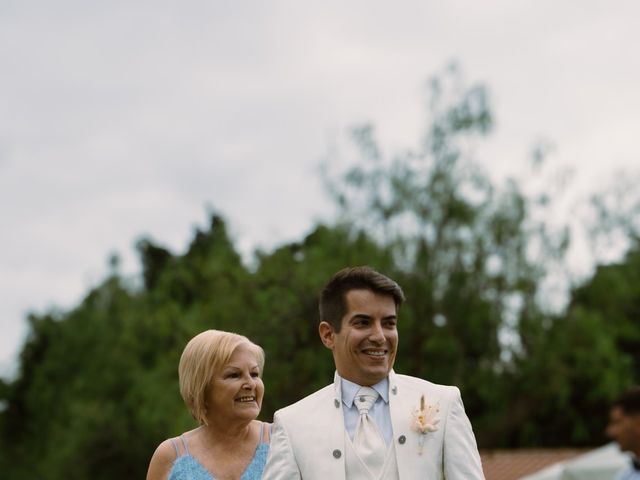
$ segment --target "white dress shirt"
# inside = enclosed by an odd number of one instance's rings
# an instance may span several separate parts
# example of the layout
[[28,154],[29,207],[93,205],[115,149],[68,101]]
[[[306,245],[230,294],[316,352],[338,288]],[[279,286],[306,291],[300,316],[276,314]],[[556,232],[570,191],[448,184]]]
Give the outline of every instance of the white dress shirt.
[[[374,420],[380,431],[388,447],[391,443],[393,438],[393,432],[389,407],[389,383],[387,377],[380,382],[370,387],[378,392],[379,396],[368,414]],[[354,400],[357,393],[361,386],[341,377],[341,387],[345,427],[349,437],[353,440],[360,415],[357,408],[354,404]]]
[[[640,480],[640,469],[636,468],[634,465],[630,465],[630,466],[618,473],[615,480]],[[634,460],[634,464],[640,463],[638,460]]]

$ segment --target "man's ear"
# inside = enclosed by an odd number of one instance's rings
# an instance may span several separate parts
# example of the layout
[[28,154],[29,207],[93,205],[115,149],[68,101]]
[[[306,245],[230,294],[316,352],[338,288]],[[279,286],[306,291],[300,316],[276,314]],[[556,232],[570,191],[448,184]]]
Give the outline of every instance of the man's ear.
[[325,346],[333,351],[334,343],[334,337],[335,333],[333,328],[327,321],[322,321],[319,325],[319,334],[322,341]]
[[636,435],[640,436],[640,413],[636,414],[634,414],[632,418],[633,422],[634,428]]

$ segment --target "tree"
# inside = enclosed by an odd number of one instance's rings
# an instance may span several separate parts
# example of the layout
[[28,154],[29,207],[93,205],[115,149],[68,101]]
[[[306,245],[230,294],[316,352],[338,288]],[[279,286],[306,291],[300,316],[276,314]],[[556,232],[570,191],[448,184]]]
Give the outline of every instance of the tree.
[[243,264],[221,216],[212,212],[208,226],[196,229],[185,253],[176,254],[147,237],[136,243],[142,271],[139,279],[122,278],[114,256],[110,274],[69,311],[54,310],[28,316],[29,336],[22,351],[17,378],[0,383],[0,467],[5,477],[13,479],[142,478],[156,444],[195,426],[178,393],[177,364],[186,342],[202,330],[213,328],[243,333],[266,349],[265,396],[261,419],[270,420],[274,411],[331,382],[334,368],[330,353],[318,339],[317,293],[332,274],[346,265],[367,264],[397,280],[409,299],[400,312],[400,340],[396,368],[401,372],[460,387],[480,445],[486,447],[595,444],[601,441],[604,416],[610,398],[640,377],[640,277],[640,255],[633,216],[605,216],[613,226],[623,226],[632,246],[622,262],[599,266],[594,275],[572,290],[568,310],[549,314],[539,289],[548,269],[560,263],[569,241],[566,228],[553,229],[544,222],[546,210],[553,208],[553,196],[545,192],[531,197],[516,180],[497,187],[474,161],[467,146],[489,134],[493,123],[486,89],[479,84],[466,88],[454,67],[430,82],[429,127],[418,147],[390,157],[384,156],[370,124],[351,131],[362,160],[341,174],[327,173],[326,182],[341,214],[335,222],[316,225],[302,238],[279,246],[272,251],[257,251],[252,269]]
[[[569,310],[569,315],[577,312],[600,317],[603,325],[601,331],[605,331],[612,337],[616,351],[624,362],[628,363],[631,369],[629,373],[629,383],[640,383],[640,314],[640,245],[635,245],[627,253],[622,261],[612,264],[599,266],[592,278],[573,290]],[[621,391],[619,387],[613,391]]]
[[418,148],[385,159],[371,125],[354,128],[353,135],[363,160],[338,177],[327,176],[329,189],[343,212],[343,222],[356,231],[374,232],[391,251],[402,272],[400,278],[409,299],[399,326],[410,345],[401,345],[398,361],[404,371],[436,381],[459,385],[464,392],[467,410],[480,431],[490,432],[496,421],[496,412],[508,410],[509,400],[500,384],[510,359],[519,348],[519,318],[537,315],[539,308],[537,296],[539,284],[550,262],[561,258],[568,244],[566,231],[554,231],[532,217],[532,211],[543,204],[525,196],[515,181],[498,190],[473,160],[468,148],[469,143],[488,135],[493,124],[486,87],[476,85],[466,88],[457,67],[453,66],[430,82],[429,127]]

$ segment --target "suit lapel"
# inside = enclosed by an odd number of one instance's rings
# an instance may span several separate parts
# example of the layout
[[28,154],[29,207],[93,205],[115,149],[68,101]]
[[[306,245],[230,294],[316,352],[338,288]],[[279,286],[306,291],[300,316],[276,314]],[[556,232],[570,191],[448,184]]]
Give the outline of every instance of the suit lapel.
[[403,386],[398,384],[396,376],[392,369],[389,375],[389,403],[390,413],[393,431],[393,440],[395,447],[399,479],[404,480],[415,477],[416,458],[416,451],[411,449],[412,439],[412,433],[410,429],[411,402],[409,390],[403,392]]

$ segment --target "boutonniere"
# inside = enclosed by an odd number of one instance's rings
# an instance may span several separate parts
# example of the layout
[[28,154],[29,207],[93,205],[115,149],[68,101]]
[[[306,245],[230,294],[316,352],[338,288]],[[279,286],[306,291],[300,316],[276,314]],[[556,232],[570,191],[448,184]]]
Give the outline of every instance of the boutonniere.
[[439,415],[439,404],[432,405],[426,403],[424,394],[420,399],[420,406],[412,411],[412,421],[411,428],[419,434],[418,443],[418,453],[421,455],[423,451],[424,441],[427,433],[437,431],[438,429],[437,425],[439,422],[438,413]]

